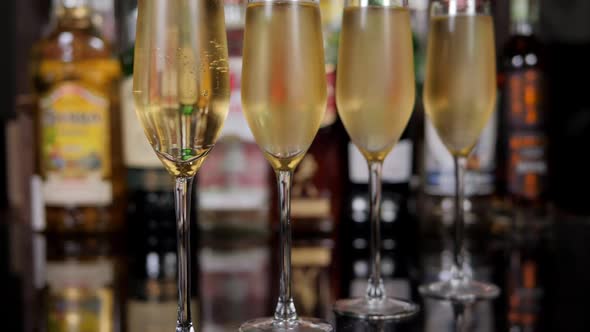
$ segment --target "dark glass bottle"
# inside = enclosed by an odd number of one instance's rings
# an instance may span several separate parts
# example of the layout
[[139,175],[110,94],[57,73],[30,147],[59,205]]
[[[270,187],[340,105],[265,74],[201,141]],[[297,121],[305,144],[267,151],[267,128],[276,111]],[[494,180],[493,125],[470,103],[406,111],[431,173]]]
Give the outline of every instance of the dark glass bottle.
[[538,14],[538,5],[536,0],[511,0],[511,37],[504,48],[500,62],[502,71],[500,77],[502,95],[501,134],[499,159],[501,163],[498,189],[508,200],[509,206],[527,209],[543,209],[547,199],[547,149],[548,143],[546,127],[547,110],[544,65],[543,47],[534,33],[534,27]]

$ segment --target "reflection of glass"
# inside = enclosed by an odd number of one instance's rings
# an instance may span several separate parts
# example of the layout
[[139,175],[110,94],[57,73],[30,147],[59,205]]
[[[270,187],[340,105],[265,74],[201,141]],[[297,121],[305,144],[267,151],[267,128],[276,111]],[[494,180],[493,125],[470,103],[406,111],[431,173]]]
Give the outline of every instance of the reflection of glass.
[[227,45],[222,1],[171,0],[140,0],[138,8],[137,34],[134,61],[134,96],[136,111],[150,144],[166,168],[176,179],[175,195],[177,224],[178,254],[178,305],[177,332],[194,332],[190,307],[190,224],[189,220],[191,188],[194,176],[215,144],[228,111],[229,89],[229,75]]
[[455,229],[454,262],[449,280],[421,286],[420,291],[424,296],[459,302],[472,302],[476,300],[495,298],[500,290],[493,285],[475,281],[464,270],[464,251],[463,247],[464,209],[464,176],[467,158],[477,141],[493,110],[496,96],[496,75],[494,37],[492,17],[488,13],[488,2],[476,0],[459,1],[459,0],[436,2],[432,5],[424,96],[425,109],[440,138],[453,157],[455,168]]
[[409,12],[406,1],[386,1],[380,2],[350,0],[345,3],[339,53],[339,63],[336,87],[337,91],[336,96],[339,114],[352,141],[365,157],[369,168],[371,229],[370,242],[372,262],[369,283],[365,297],[338,301],[333,308],[337,313],[355,317],[381,320],[386,319],[400,319],[410,317],[418,311],[418,307],[411,303],[387,297],[381,276],[381,248],[380,219],[382,168],[383,161],[399,140],[408,122],[413,110],[415,95],[415,87],[412,36]]
[[276,172],[279,187],[280,225],[281,238],[280,243],[280,294],[274,317],[252,320],[241,326],[240,331],[332,331],[331,326],[315,319],[303,319],[298,316],[292,299],[290,197],[293,172],[305,155],[318,131],[326,106],[327,95],[322,32],[319,4],[318,0],[250,0],[246,12],[246,25],[244,43],[242,77],[242,102],[247,121],[257,143]]

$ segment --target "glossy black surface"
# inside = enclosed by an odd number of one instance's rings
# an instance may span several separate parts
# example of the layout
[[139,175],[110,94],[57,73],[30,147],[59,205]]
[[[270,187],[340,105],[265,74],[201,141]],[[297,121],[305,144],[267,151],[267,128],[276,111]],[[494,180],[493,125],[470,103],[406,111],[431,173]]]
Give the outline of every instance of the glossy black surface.
[[[2,331],[65,331],[55,326],[67,320],[55,313],[76,312],[70,319],[83,319],[79,309],[64,312],[60,305],[78,303],[55,288],[62,282],[70,287],[85,289],[88,304],[94,293],[88,291],[93,283],[104,283],[112,296],[112,311],[107,317],[109,327],[104,331],[163,332],[173,328],[176,292],[174,280],[175,271],[173,238],[169,232],[149,231],[98,237],[60,237],[32,233],[18,221],[4,215],[0,224],[0,270],[4,303]],[[503,224],[496,224],[489,237],[478,241],[487,241],[486,250],[474,252],[474,272],[487,275],[502,288],[502,295],[493,302],[478,304],[468,316],[470,331],[589,331],[590,317],[587,313],[587,304],[590,297],[590,268],[586,258],[590,249],[590,219],[556,215],[546,227],[525,227],[518,230],[506,228],[498,233]],[[274,250],[268,237],[252,234],[234,233],[196,234],[195,238],[193,288],[194,301],[198,304],[198,322],[201,331],[235,331],[242,321],[270,312],[276,290],[273,269]],[[417,271],[393,279],[398,281],[406,277],[412,289],[410,295],[422,306],[422,312],[412,321],[381,326],[342,317],[335,317],[328,311],[310,307],[309,303],[323,305],[316,297],[305,297],[306,307],[334,322],[338,331],[452,331],[451,305],[430,300],[426,303],[416,295],[415,286],[435,272],[438,252],[422,252]],[[351,281],[328,272],[323,282],[306,284],[310,289],[298,289],[309,294],[339,282],[341,286]],[[85,329],[79,326],[70,331],[95,331],[98,323],[87,317]],[[295,248],[313,248],[309,242],[296,242]],[[301,273],[311,275],[312,268],[299,266]],[[338,292],[328,292],[329,297],[342,297],[343,289]],[[337,251],[334,256],[342,258]]]

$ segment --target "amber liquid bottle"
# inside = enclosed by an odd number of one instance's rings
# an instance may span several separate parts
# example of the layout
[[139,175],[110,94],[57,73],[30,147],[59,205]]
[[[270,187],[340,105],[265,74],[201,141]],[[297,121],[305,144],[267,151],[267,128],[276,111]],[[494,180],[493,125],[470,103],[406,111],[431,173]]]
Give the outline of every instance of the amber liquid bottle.
[[92,25],[90,8],[87,0],[61,1],[56,6],[56,17],[49,33],[33,49],[32,71],[34,84],[38,98],[38,110],[36,118],[36,174],[31,180],[33,219],[33,228],[40,231],[90,233],[115,231],[122,228],[124,208],[124,173],[121,167],[119,118],[117,114],[116,85],[120,72],[119,62],[112,57],[109,46]]
[[536,37],[533,28],[538,15],[537,0],[511,0],[511,37],[505,46],[501,62],[502,68],[500,79],[503,100],[500,132],[503,133],[499,160],[501,161],[499,190],[505,194],[510,206],[526,212],[542,212],[546,204],[547,194],[547,148],[548,144],[546,120],[547,116],[547,89],[545,88],[543,47]]

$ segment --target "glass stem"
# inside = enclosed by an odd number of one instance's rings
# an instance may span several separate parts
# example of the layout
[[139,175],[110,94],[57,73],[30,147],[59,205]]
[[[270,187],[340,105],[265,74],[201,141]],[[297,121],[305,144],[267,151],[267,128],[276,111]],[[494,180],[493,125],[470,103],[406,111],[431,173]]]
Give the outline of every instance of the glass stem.
[[177,227],[178,285],[178,314],[176,332],[194,332],[191,316],[190,302],[191,298],[190,285],[190,210],[193,177],[177,177],[175,187],[175,203]]
[[371,300],[382,300],[385,296],[385,291],[381,277],[381,256],[380,251],[381,247],[380,224],[380,217],[381,195],[382,185],[381,181],[382,177],[382,162],[378,161],[368,161],[369,173],[369,184],[370,206],[370,221],[371,225],[370,244],[372,267],[367,289],[367,298]]
[[292,171],[285,171],[281,170],[276,172],[278,184],[280,219],[280,290],[278,302],[274,315],[275,323],[282,326],[293,324],[297,319],[297,315],[292,296],[291,267],[291,245],[292,241],[291,234],[290,209],[292,177]]
[[454,205],[455,209],[454,236],[454,255],[453,278],[458,280],[464,278],[465,276],[463,272],[464,260],[464,205],[463,207],[464,199],[464,186],[466,165],[467,161],[466,157],[460,156],[453,156],[455,169],[455,190],[456,192]]
[[453,313],[455,322],[455,331],[458,332],[462,332],[466,330],[465,311],[465,304],[461,303],[453,303]]

